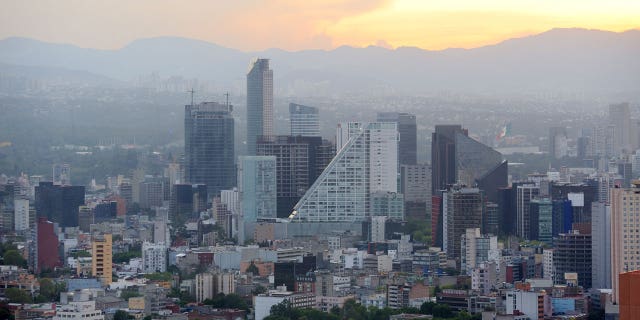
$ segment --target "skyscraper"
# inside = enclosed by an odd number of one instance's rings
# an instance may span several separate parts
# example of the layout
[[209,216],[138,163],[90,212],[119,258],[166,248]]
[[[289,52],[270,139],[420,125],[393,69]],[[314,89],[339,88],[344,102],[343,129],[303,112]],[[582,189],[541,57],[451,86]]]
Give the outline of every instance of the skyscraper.
[[611,207],[602,202],[592,202],[592,221],[591,225],[592,243],[592,287],[600,289],[606,289],[611,288]]
[[58,248],[59,246],[59,241],[55,231],[54,224],[46,219],[45,217],[39,217],[36,226],[35,237],[36,235],[36,243],[35,260],[36,264],[34,270],[38,273],[44,270],[52,270],[56,267],[62,266],[59,256]]
[[474,188],[469,188],[454,186],[443,194],[443,248],[449,259],[457,259],[459,264],[461,256],[461,238],[468,228],[478,228],[482,225],[483,197],[481,190]]
[[74,227],[78,226],[78,220],[79,206],[84,205],[85,186],[73,186],[55,185],[51,182],[41,182],[35,189],[35,206],[37,217],[46,217],[50,221],[59,223],[61,227]]
[[397,130],[395,123],[373,123],[365,124],[353,122],[340,124],[337,131],[336,147],[339,151],[327,167],[295,206],[293,213],[288,217],[295,222],[365,222],[369,217],[371,194],[378,192],[398,193]]
[[430,212],[431,208],[431,179],[430,166],[426,164],[417,164],[415,165],[401,165],[401,192],[404,196],[405,206],[405,215],[409,218],[414,218],[423,220],[431,216]]
[[516,222],[517,226],[516,235],[525,239],[530,240],[531,238],[531,233],[530,202],[539,195],[540,187],[533,184],[517,185],[516,194]]
[[319,137],[320,135],[318,108],[292,103],[289,104],[290,130],[291,136],[296,136]]
[[611,282],[613,291],[612,302],[617,304],[620,290],[619,274],[636,270],[640,270],[640,245],[637,241],[638,233],[638,229],[640,229],[640,219],[637,218],[637,209],[640,205],[640,181],[634,179],[632,188],[614,188],[610,189],[611,220]]
[[256,143],[260,137],[268,138],[274,136],[273,119],[274,115],[273,104],[273,72],[269,67],[269,59],[255,59],[251,61],[247,75],[247,155],[251,156],[256,154]]
[[555,269],[554,283],[559,284],[565,284],[565,273],[578,273],[578,284],[586,289],[591,288],[592,280],[592,259],[591,234],[582,234],[575,229],[570,232],[561,234],[554,240],[555,249],[553,255],[553,262]]
[[206,184],[209,194],[216,196],[221,190],[232,188],[235,184],[234,133],[234,120],[231,114],[232,106],[223,105],[215,102],[205,102],[198,105],[185,105],[185,121],[184,125],[185,131],[185,177],[187,183],[196,184]]
[[438,195],[439,191],[447,189],[448,185],[459,184],[470,186],[477,184],[483,184],[483,189],[487,194],[491,202],[497,202],[497,190],[507,186],[507,162],[502,160],[502,155],[495,150],[469,137],[467,130],[458,125],[437,125],[432,136],[432,195]]
[[611,104],[609,107],[609,119],[610,125],[614,126],[614,150],[619,153],[624,150],[631,152],[632,150],[630,132],[631,134],[631,116],[629,103],[621,103],[619,104]]
[[393,122],[397,124],[399,135],[399,161],[400,165],[415,165],[417,162],[417,131],[416,116],[408,113],[386,112],[379,112],[377,115],[377,122]]
[[328,163],[322,158],[320,149],[322,145],[328,143],[318,136],[278,136],[273,139],[268,141],[260,140],[257,145],[257,155],[262,156],[276,156],[277,169],[278,217],[285,218],[291,213],[293,207],[313,183]]
[[260,219],[275,219],[277,216],[277,206],[276,157],[272,156],[240,156],[238,169],[239,171],[238,186],[241,210],[245,222],[254,222]]

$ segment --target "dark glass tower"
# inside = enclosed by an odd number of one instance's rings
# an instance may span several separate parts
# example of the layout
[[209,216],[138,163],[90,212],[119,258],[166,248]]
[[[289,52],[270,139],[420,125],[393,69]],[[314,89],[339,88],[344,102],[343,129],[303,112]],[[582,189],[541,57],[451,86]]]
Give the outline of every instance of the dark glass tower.
[[485,193],[491,202],[498,203],[497,189],[507,187],[508,163],[502,159],[502,155],[493,149],[469,137],[468,132],[459,125],[437,125],[432,136],[432,195],[438,195],[439,191],[447,189],[448,185],[459,184],[467,186],[479,186]]
[[235,186],[236,179],[235,172],[234,149],[234,120],[231,114],[233,107],[212,102],[205,102],[198,105],[185,105],[185,180],[191,184],[206,184],[208,193],[214,196],[222,190],[229,189]]
[[328,163],[324,158],[323,151],[323,145],[327,143],[318,136],[314,137],[296,136],[278,136],[272,141],[259,141],[257,145],[257,154],[261,156],[276,156],[277,192],[277,214],[279,218],[285,218],[289,216],[294,206],[311,186]]
[[41,182],[35,189],[35,203],[36,213],[38,217],[45,217],[50,221],[59,223],[61,227],[78,227],[79,206],[84,205],[85,190],[85,186],[69,186],[55,185],[51,182]]
[[417,131],[416,116],[408,113],[386,112],[380,112],[377,116],[377,122],[392,122],[397,123],[397,126],[400,138],[398,150],[399,150],[399,165],[415,165],[417,162]]
[[273,136],[273,119],[274,115],[273,104],[273,72],[269,67],[269,59],[254,59],[250,64],[249,72],[247,74],[247,155],[251,156],[256,155],[256,142],[263,137],[267,139]]

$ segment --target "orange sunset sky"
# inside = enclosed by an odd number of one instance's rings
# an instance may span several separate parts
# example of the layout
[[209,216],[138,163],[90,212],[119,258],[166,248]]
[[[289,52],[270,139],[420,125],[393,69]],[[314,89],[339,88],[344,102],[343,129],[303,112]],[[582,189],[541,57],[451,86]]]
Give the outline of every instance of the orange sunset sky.
[[324,0],[99,0],[0,0],[0,38],[17,36],[100,49],[117,49],[136,39],[163,36],[176,36],[199,39],[246,51],[279,48],[290,50],[317,49],[331,49],[342,45],[359,46],[377,45],[392,48],[403,46],[412,46],[435,50],[453,47],[471,48],[496,43],[505,39],[543,32],[553,28],[575,27],[616,31],[623,31],[640,27],[640,1],[636,0]]

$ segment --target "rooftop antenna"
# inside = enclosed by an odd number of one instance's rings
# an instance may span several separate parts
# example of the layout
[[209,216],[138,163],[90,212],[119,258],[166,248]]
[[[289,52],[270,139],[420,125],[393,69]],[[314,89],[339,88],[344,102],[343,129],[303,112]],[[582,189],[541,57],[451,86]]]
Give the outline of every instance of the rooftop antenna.
[[191,88],[191,90],[186,91],[191,94],[191,106],[195,105],[194,104],[194,94],[195,92],[193,88]]
[[226,98],[226,105],[228,111],[229,108],[229,92],[227,91],[224,95]]

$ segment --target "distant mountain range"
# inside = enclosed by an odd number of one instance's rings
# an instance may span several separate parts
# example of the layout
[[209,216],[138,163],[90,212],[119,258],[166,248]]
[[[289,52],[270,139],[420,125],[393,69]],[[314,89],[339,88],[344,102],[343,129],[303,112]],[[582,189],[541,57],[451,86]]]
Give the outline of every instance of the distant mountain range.
[[15,73],[26,67],[35,74],[34,68],[45,68],[50,72],[64,70],[72,75],[87,72],[93,80],[110,82],[109,78],[120,81],[128,81],[155,72],[163,76],[176,75],[210,81],[221,87],[228,86],[241,90],[249,61],[253,57],[272,58],[275,87],[280,95],[325,95],[335,93],[402,93],[423,94],[442,91],[463,92],[523,92],[570,91],[586,93],[640,92],[640,29],[618,33],[597,30],[575,29],[554,29],[537,35],[507,40],[497,44],[471,49],[451,49],[432,51],[411,47],[403,47],[392,50],[379,47],[356,48],[344,46],[331,50],[308,50],[291,52],[275,49],[257,52],[245,52],[202,41],[175,37],[163,37],[137,40],[119,50],[101,50],[81,48],[73,45],[48,43],[24,38],[8,38],[0,41],[0,73],[10,70]]

